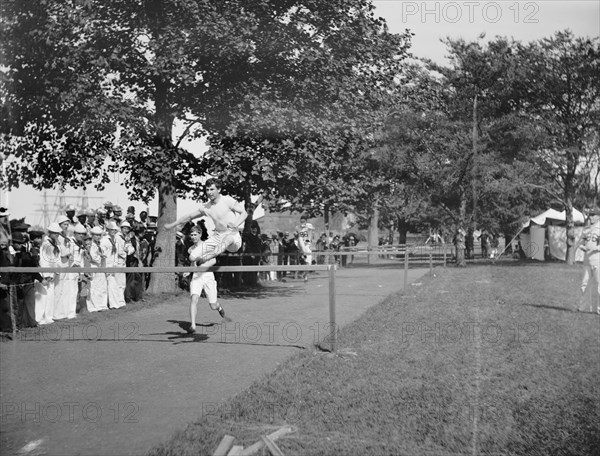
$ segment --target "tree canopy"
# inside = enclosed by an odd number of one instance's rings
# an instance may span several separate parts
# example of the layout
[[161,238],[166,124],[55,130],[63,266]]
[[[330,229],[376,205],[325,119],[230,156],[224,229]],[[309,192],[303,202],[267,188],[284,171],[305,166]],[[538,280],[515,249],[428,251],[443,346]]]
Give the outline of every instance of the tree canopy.
[[[177,196],[202,196],[202,177],[210,174],[222,177],[229,192],[249,202],[251,195],[261,194],[275,211],[282,200],[294,210],[316,215],[331,211],[354,212],[376,229],[379,217],[387,223],[487,225],[503,231],[513,229],[527,209],[554,201],[567,208],[568,220],[573,206],[598,203],[599,39],[576,38],[569,32],[557,32],[553,37],[526,44],[498,37],[486,43],[447,39],[450,67],[407,59],[411,33],[390,34],[369,0],[304,1],[296,0],[138,0],[125,3],[117,0],[15,0],[2,3],[0,54],[4,65],[0,71],[2,152],[6,173],[2,185],[10,189],[23,183],[42,188],[95,185],[100,190],[115,170],[124,175],[130,198],[145,201],[158,194],[160,262],[173,263],[169,236],[160,228],[175,217]],[[202,158],[182,148],[184,140],[207,136],[210,151]],[[174,123],[183,123],[183,134],[173,137]]]
[[[124,2],[116,0],[34,0],[29,2],[9,1],[3,3],[1,53],[7,69],[2,74],[2,108],[3,156],[8,158],[6,187],[27,183],[39,189],[60,186],[84,187],[93,181],[100,190],[115,170],[122,172],[131,198],[146,201],[157,193],[159,199],[158,244],[163,246],[162,261],[171,262],[172,253],[166,250],[169,243],[161,229],[165,222],[175,217],[176,195],[201,194],[200,177],[207,172],[223,174],[243,196],[260,188],[291,197],[299,181],[309,174],[321,179],[319,164],[350,133],[352,116],[374,102],[409,44],[408,37],[388,34],[384,21],[373,16],[373,5],[366,0],[306,1],[245,0],[241,1],[147,0]],[[175,120],[186,122],[184,133],[190,137],[208,134],[215,149],[222,148],[224,156],[214,153],[204,162],[181,147],[182,138],[172,138]]]

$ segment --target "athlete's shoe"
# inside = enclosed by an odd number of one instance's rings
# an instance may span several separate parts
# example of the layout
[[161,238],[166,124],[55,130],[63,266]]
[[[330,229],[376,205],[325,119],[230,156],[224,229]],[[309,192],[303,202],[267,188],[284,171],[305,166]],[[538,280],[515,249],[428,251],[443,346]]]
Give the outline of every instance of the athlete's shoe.
[[222,318],[225,318],[225,312],[223,308],[221,306],[218,310],[219,313]]

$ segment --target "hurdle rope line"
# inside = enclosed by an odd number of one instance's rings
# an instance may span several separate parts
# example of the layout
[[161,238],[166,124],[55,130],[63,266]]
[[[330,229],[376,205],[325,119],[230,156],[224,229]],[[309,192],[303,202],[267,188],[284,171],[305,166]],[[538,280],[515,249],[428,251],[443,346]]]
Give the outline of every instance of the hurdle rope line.
[[[336,301],[335,272],[338,268],[338,264],[288,265],[278,265],[270,264],[266,265],[213,266],[209,267],[197,266],[159,266],[145,267],[141,266],[135,267],[70,267],[66,268],[60,267],[0,267],[0,274],[11,273],[61,273],[65,274],[96,273],[106,273],[110,274],[121,273],[166,273],[221,272],[269,272],[328,271],[329,279],[328,285],[329,289],[329,317],[332,330],[329,342],[331,351],[335,352],[337,348]],[[327,256],[365,254],[369,256],[385,254],[392,255],[404,254],[404,290],[407,289],[410,248],[393,250],[378,250],[342,252],[331,251],[315,252],[311,254],[323,253]],[[11,313],[13,340],[16,340],[16,325],[14,312],[11,308]],[[12,287],[9,287],[9,298],[12,308],[13,292]],[[429,260],[430,270],[432,267],[432,256],[430,253]],[[444,266],[446,266],[446,251],[444,247]]]
[[[331,332],[329,343],[331,352],[335,352],[337,348],[337,333],[335,303],[336,292],[335,287],[335,273],[337,265],[331,264],[329,265],[292,265],[278,266],[274,265],[254,266],[222,266],[200,267],[195,266],[183,267],[105,267],[101,268],[87,267],[71,267],[67,268],[57,267],[0,267],[0,274],[23,273],[54,273],[58,274],[101,273],[113,274],[118,273],[174,273],[197,272],[246,272],[279,271],[291,272],[300,271],[329,271],[329,311]],[[14,312],[11,305],[12,335],[16,342],[16,325]],[[9,289],[9,299],[13,302],[13,292]]]

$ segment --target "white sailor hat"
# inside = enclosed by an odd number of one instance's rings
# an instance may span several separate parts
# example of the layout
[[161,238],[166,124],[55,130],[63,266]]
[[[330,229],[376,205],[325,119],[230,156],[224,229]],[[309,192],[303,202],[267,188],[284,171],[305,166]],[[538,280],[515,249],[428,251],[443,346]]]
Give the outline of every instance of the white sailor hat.
[[60,233],[63,231],[57,222],[53,222],[55,223],[51,223],[47,228],[48,232],[51,233]]
[[91,234],[101,235],[104,234],[102,227],[98,226],[94,226],[90,231]]
[[79,223],[75,226],[74,231],[74,233],[79,234],[87,234],[87,230],[83,224]]
[[65,215],[61,215],[57,218],[56,223],[60,225],[62,223],[66,222],[70,222],[70,219]]

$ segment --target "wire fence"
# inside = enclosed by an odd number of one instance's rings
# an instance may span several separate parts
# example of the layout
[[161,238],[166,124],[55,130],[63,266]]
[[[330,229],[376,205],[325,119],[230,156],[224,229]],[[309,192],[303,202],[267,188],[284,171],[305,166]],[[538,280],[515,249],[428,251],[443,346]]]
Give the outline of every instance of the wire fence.
[[[287,261],[297,261],[297,264],[279,264],[220,266],[205,267],[201,266],[143,267],[77,267],[73,268],[55,267],[0,267],[0,276],[5,274],[54,273],[97,274],[156,273],[160,274],[169,273],[220,272],[303,272],[328,271],[328,297],[329,323],[332,330],[325,342],[329,345],[331,351],[335,353],[337,346],[336,301],[335,272],[342,264],[347,265],[351,264],[355,267],[363,265],[376,265],[383,260],[391,260],[398,263],[402,260],[404,273],[403,286],[405,290],[408,283],[408,270],[412,264],[422,267],[425,262],[429,264],[430,274],[435,264],[446,266],[449,256],[448,246],[443,245],[431,247],[420,245],[397,245],[374,248],[347,248],[337,251],[315,251],[310,253],[315,259],[314,264],[300,264],[303,254],[298,251],[293,260],[288,257]],[[9,281],[7,288],[12,326],[12,341],[16,340],[16,321],[14,309],[16,300],[16,288],[24,284],[15,284],[11,286]],[[291,255],[272,254],[268,256],[274,260]],[[230,256],[245,256],[237,254],[230,254]],[[343,262],[342,257],[348,261]]]
[[308,255],[311,264],[336,264],[343,266],[350,264],[358,265],[376,263],[380,260],[394,260],[403,259],[405,254],[408,254],[411,263],[427,263],[431,260],[434,264],[445,263],[452,258],[453,247],[447,244],[399,244],[371,247],[342,247],[338,250],[331,249],[323,250],[313,250],[307,254],[299,251],[283,252],[230,253],[226,253],[228,258],[239,258],[243,261],[250,257],[259,258],[262,264],[294,265],[299,264],[308,264],[307,259]]

